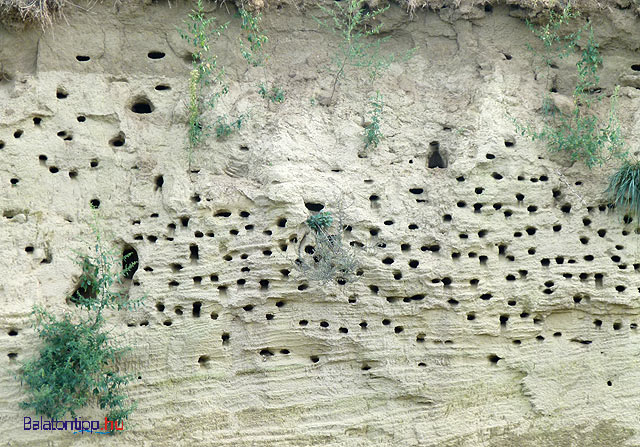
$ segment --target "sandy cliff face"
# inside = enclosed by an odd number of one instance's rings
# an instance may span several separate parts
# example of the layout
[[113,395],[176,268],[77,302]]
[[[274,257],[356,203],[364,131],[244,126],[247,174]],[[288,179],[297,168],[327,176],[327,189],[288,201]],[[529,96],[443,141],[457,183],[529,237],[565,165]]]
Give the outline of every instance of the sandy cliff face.
[[[523,121],[536,120],[545,83],[535,80],[526,43],[534,39],[522,20],[525,10],[504,6],[437,12],[417,10],[412,19],[397,5],[385,13],[386,50],[401,52],[416,47],[416,56],[409,63],[395,63],[377,87],[385,96],[384,143],[364,156],[361,149],[366,99],[375,91],[353,70],[339,88],[337,105],[327,108],[310,100],[326,94],[331,80],[320,71],[336,41],[312,20],[313,8],[271,7],[263,18],[272,56],[266,75],[286,89],[286,102],[270,106],[256,93],[263,71],[246,68],[238,50],[239,23],[230,4],[211,12],[231,25],[216,50],[229,75],[230,92],[218,109],[225,114],[251,113],[246,126],[223,142],[211,137],[195,154],[191,173],[187,167],[186,132],[190,52],[174,28],[188,15],[188,4],[148,4],[94,5],[88,12],[67,8],[67,20],[46,31],[0,29],[0,142],[0,440],[6,445],[401,446],[638,446],[640,250],[636,221],[626,226],[620,216],[608,213],[602,191],[613,164],[590,171],[517,135],[507,113]],[[133,297],[149,294],[145,306],[133,314],[114,314],[109,321],[135,351],[125,366],[138,376],[129,389],[139,406],[125,432],[116,438],[22,431],[22,390],[13,375],[38,346],[28,315],[36,302],[61,313],[80,273],[72,251],[87,249],[91,203],[97,201],[115,245],[136,250],[141,264],[129,286]],[[631,10],[614,9],[591,14],[603,53],[602,88],[608,94],[621,81],[620,116],[631,150],[638,150],[640,93],[640,26]],[[331,212],[341,200],[351,231],[345,235],[361,261],[359,281],[349,285],[324,287],[309,282],[292,267],[311,207],[321,204]],[[576,69],[566,65],[556,75],[559,94],[571,94]],[[446,168],[428,168],[436,147]],[[133,113],[134,103],[149,102],[152,113]]]

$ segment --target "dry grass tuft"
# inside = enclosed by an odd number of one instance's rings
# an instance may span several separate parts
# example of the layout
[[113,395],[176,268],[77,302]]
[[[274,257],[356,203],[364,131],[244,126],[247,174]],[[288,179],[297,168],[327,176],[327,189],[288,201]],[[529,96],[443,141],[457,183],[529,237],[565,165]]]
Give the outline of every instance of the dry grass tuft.
[[[417,9],[429,9],[437,11],[446,7],[455,10],[464,10],[465,8],[482,6],[486,4],[497,5],[502,4],[510,6],[515,6],[523,9],[530,10],[536,13],[547,10],[553,9],[557,11],[561,10],[566,4],[571,3],[574,9],[582,11],[597,11],[602,10],[608,7],[611,8],[615,6],[615,0],[397,0],[399,4],[404,6],[411,17]],[[640,5],[640,0],[630,0],[635,4]]]
[[0,19],[4,22],[9,23],[14,22],[39,23],[43,29],[53,24],[53,20],[62,16],[62,10],[67,1],[65,0],[0,0]]
[[[488,4],[513,6],[532,11],[534,16],[542,11],[552,9],[561,10],[563,6],[570,2],[576,10],[588,12],[597,12],[602,10],[616,8],[616,0],[388,0],[393,3],[397,3],[405,8],[412,18],[417,9],[427,9],[438,11],[446,7],[452,10],[463,10]],[[0,22],[15,27],[28,23],[39,24],[44,29],[52,25],[55,19],[63,17],[63,9],[68,3],[83,10],[85,9],[67,0],[0,0]],[[300,4],[304,5],[304,0],[232,0],[231,2],[248,10],[255,11],[266,9],[271,5],[277,5],[285,4],[299,9]],[[640,15],[640,0],[630,0],[631,9]],[[367,0],[370,7],[386,2],[387,0]],[[227,0],[210,0],[220,7],[224,5],[228,9]],[[138,3],[146,4],[152,0],[137,0]],[[115,7],[121,4],[123,0],[114,0]],[[311,3],[322,3],[324,0],[312,0]],[[94,3],[98,0],[90,0],[89,4]],[[170,8],[173,0],[168,0]]]

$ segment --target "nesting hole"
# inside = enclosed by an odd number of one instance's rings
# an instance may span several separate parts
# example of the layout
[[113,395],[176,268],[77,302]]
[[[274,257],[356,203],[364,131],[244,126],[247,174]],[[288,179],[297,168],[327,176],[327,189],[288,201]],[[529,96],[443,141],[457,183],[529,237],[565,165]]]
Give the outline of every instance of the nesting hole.
[[164,52],[156,51],[150,51],[147,56],[148,56],[148,58],[155,60],[164,58],[165,57],[165,53]]
[[205,355],[198,357],[198,364],[199,364],[201,368],[209,368],[210,358],[209,356]]
[[446,159],[441,155],[440,150],[440,145],[438,141],[433,141],[429,143],[428,168],[446,168],[448,163]]
[[139,96],[134,99],[131,106],[131,111],[137,114],[148,114],[153,113],[154,107],[151,101],[147,98],[143,96]]
[[112,138],[109,142],[110,145],[116,147],[121,147],[125,144],[126,138],[125,140],[125,135],[121,130],[117,135]]
[[192,306],[192,313],[193,317],[199,318],[201,314],[202,302],[197,301],[199,302],[194,302]]
[[318,212],[324,209],[324,205],[319,203],[309,202],[305,202],[305,206],[308,210],[316,212]]

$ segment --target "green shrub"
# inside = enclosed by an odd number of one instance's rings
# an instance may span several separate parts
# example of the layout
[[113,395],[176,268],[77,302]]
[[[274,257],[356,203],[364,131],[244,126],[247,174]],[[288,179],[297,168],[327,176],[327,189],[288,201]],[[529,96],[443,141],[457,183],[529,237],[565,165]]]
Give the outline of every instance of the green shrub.
[[[269,56],[265,51],[265,47],[268,41],[268,37],[263,33],[259,25],[262,18],[260,13],[255,15],[241,7],[238,12],[241,18],[241,29],[243,30],[244,38],[240,38],[240,46],[242,55],[249,65],[254,67],[263,66]],[[249,45],[245,44],[245,39]]]
[[121,386],[126,385],[128,378],[117,373],[113,370],[115,362],[121,358],[125,351],[114,346],[109,342],[108,335],[102,328],[102,324],[88,319],[75,320],[67,313],[60,320],[37,306],[33,312],[36,320],[35,327],[43,345],[39,352],[39,358],[28,361],[22,368],[23,383],[27,386],[30,396],[29,400],[22,403],[21,408],[34,410],[36,414],[46,416],[52,419],[61,419],[68,413],[75,418],[78,410],[96,401],[101,409],[109,408],[108,418],[112,421],[113,411],[123,411],[119,420],[126,419],[133,410],[133,406],[126,405],[124,396],[121,392]]
[[219,139],[225,139],[235,131],[240,130],[243,124],[248,118],[248,114],[241,114],[238,118],[233,121],[229,122],[227,115],[219,116],[214,126],[216,137]]
[[371,121],[365,128],[364,133],[365,149],[373,148],[377,147],[384,136],[383,135],[380,129],[381,120],[384,104],[383,97],[380,92],[376,92],[376,97],[371,99],[372,110],[370,114]]
[[280,103],[284,102],[285,96],[285,92],[278,86],[274,86],[269,89],[263,82],[259,86],[258,92],[263,98],[268,100],[273,103]]
[[200,95],[199,78],[198,70],[192,70],[190,75],[189,94],[190,94],[188,132],[189,163],[191,164],[192,160],[192,153],[198,146],[205,136],[205,127],[202,122],[202,118],[203,108]]
[[609,185],[606,191],[611,201],[615,206],[616,210],[626,215],[640,219],[640,161],[636,161],[632,162],[625,160],[622,165],[609,179]]
[[[103,313],[104,309],[131,310],[138,306],[144,298],[131,301],[126,294],[113,290],[113,286],[118,283],[135,267],[135,263],[126,261],[127,256],[118,258],[114,250],[107,250],[104,246],[99,228],[95,223],[93,228],[96,239],[93,255],[79,255],[76,261],[83,268],[79,287],[69,299],[79,310],[75,312],[67,312],[59,319],[39,306],[34,307],[35,329],[42,343],[38,356],[25,362],[20,370],[21,382],[26,388],[28,399],[21,403],[21,407],[52,419],[61,419],[68,413],[75,418],[79,409],[94,405],[108,412],[106,416],[110,420],[124,421],[135,410],[135,403],[129,402],[124,389],[132,377],[117,372],[116,365],[129,349],[117,346],[110,333],[105,328],[106,321]],[[117,271],[122,262],[129,263],[123,270]]]
[[[616,89],[611,99],[609,115],[607,120],[601,120],[593,109],[596,104],[601,102],[605,95],[599,93],[599,79],[597,72],[603,62],[598,50],[599,46],[595,41],[592,26],[590,20],[576,32],[565,36],[560,36],[560,29],[579,14],[574,12],[568,4],[559,15],[551,10],[549,22],[545,25],[537,28],[528,22],[529,29],[543,42],[543,52],[539,53],[529,46],[536,59],[541,61],[546,69],[547,91],[551,89],[550,83],[550,71],[556,61],[567,57],[581,47],[580,58],[576,65],[577,69],[577,80],[573,93],[573,108],[570,112],[558,110],[548,92],[543,99],[544,124],[541,131],[530,125],[524,126],[514,121],[518,132],[534,141],[539,140],[544,141],[551,152],[563,152],[568,153],[572,161],[580,160],[590,168],[602,164],[612,157],[624,158],[626,154],[619,124],[616,117],[615,108],[618,90]],[[586,42],[583,33],[587,33]]]
[[334,282],[343,285],[356,279],[355,273],[358,266],[356,255],[343,240],[344,227],[341,211],[335,220],[330,212],[323,212],[309,217],[306,222],[314,239],[314,245],[312,253],[302,252],[308,233],[302,238],[298,250],[298,257],[295,262],[296,269],[303,273],[309,281],[317,281],[323,284]]

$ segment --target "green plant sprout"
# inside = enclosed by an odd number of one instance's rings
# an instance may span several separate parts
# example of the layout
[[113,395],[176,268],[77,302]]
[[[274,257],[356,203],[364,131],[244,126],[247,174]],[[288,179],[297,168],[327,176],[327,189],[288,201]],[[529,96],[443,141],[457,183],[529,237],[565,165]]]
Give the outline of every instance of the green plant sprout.
[[370,114],[370,123],[365,128],[364,132],[365,150],[373,147],[373,148],[377,147],[380,142],[384,137],[380,129],[380,124],[384,105],[383,96],[378,90],[375,97],[371,99],[370,103],[372,107],[372,110]]
[[113,289],[114,285],[121,284],[123,280],[136,266],[136,261],[127,261],[128,256],[118,257],[115,250],[107,250],[104,245],[103,236],[98,226],[96,217],[92,229],[96,239],[93,254],[79,254],[75,262],[83,268],[79,287],[68,300],[82,311],[66,312],[60,320],[40,306],[35,306],[33,312],[35,319],[34,327],[42,343],[38,357],[25,362],[20,370],[21,382],[25,386],[29,398],[20,404],[22,409],[28,409],[52,419],[61,419],[68,413],[75,418],[79,409],[92,405],[108,411],[107,419],[120,422],[128,418],[135,409],[135,402],[130,402],[123,389],[131,381],[131,376],[117,373],[116,365],[129,350],[116,345],[105,325],[106,321],[103,313],[104,309],[123,310],[132,310],[141,304],[145,297],[132,300],[125,294]]
[[263,82],[259,86],[258,92],[263,98],[268,100],[272,103],[282,103],[285,98],[285,93],[280,87],[274,86],[269,89]]
[[215,26],[216,17],[206,18],[202,0],[197,0],[197,7],[188,16],[189,20],[184,22],[188,30],[177,29],[182,39],[187,41],[193,46],[192,59],[193,68],[190,74],[189,87],[189,128],[188,133],[189,163],[191,167],[193,152],[208,135],[210,127],[203,123],[202,117],[206,109],[214,110],[220,98],[228,93],[228,87],[224,80],[225,72],[223,67],[218,65],[217,55],[212,52],[212,44],[221,36],[223,31],[227,28],[229,22]]
[[242,114],[235,120],[229,123],[226,115],[218,117],[214,125],[215,132],[217,139],[225,139],[235,131],[240,130],[243,124],[248,118],[248,114]]
[[[542,110],[544,117],[544,124],[541,131],[530,125],[522,125],[515,121],[516,129],[521,135],[529,137],[533,141],[539,140],[544,141],[551,152],[567,152],[572,161],[581,160],[589,168],[602,164],[613,156],[624,159],[626,155],[620,127],[616,117],[615,109],[618,92],[617,86],[611,99],[608,120],[601,120],[593,109],[594,104],[602,101],[604,94],[594,95],[599,92],[597,71],[603,62],[598,50],[599,46],[595,40],[591,22],[589,20],[581,29],[562,38],[559,33],[562,26],[568,24],[571,19],[578,17],[579,13],[572,10],[571,5],[567,5],[560,15],[551,10],[549,22],[544,26],[537,28],[528,22],[529,29],[543,42],[543,53],[536,52],[529,44],[529,48],[534,54],[535,58],[540,59],[546,67],[547,90],[551,89],[549,85],[550,70],[555,67],[556,60],[564,59],[574,52],[579,44],[581,47],[580,58],[576,65],[578,78],[573,93],[573,109],[569,112],[559,110],[548,93],[544,96]],[[587,33],[586,42],[582,43],[584,33]]]

